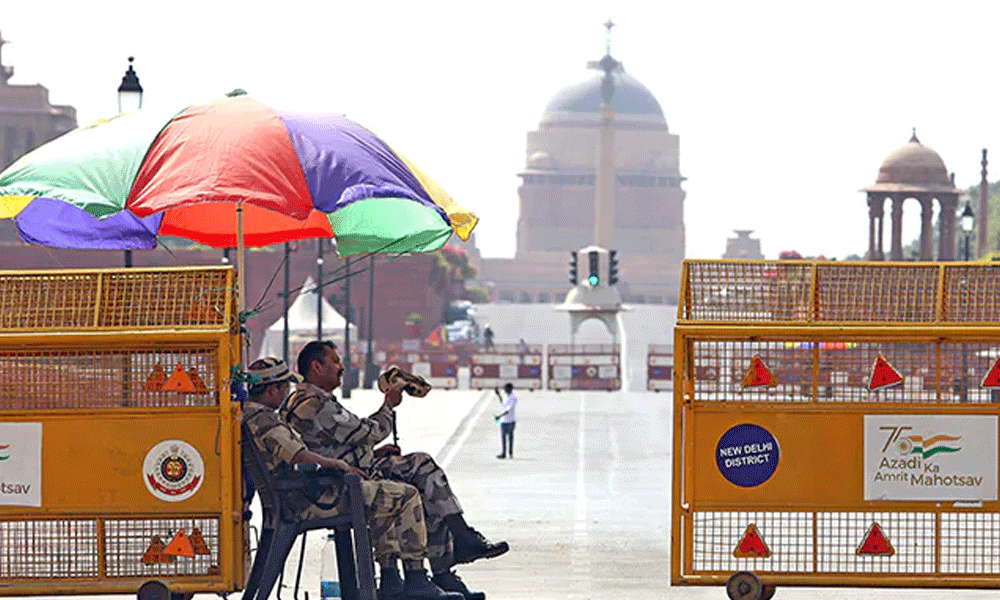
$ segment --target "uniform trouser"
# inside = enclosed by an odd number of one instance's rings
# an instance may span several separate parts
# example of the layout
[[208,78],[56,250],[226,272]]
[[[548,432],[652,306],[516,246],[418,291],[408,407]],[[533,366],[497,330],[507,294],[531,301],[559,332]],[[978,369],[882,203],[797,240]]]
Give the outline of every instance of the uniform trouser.
[[451,489],[444,471],[429,454],[418,452],[399,456],[392,456],[382,459],[372,467],[372,471],[384,478],[407,483],[415,487],[420,493],[426,518],[427,544],[427,556],[434,572],[440,572],[454,565],[452,537],[444,519],[447,515],[458,514],[462,512],[461,506]]
[[[380,565],[394,564],[400,558],[407,568],[418,568],[427,554],[427,533],[420,495],[415,487],[398,481],[378,480],[361,480],[361,490],[368,517],[368,523],[375,551],[375,558]],[[313,504],[301,517],[306,518],[324,518],[342,514],[347,506],[340,501],[333,509],[322,509]],[[317,501],[324,504],[324,496]]]

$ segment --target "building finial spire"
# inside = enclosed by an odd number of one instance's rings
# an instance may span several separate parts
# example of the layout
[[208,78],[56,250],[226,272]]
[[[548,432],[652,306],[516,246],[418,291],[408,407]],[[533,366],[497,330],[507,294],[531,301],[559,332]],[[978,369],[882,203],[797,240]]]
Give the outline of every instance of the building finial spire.
[[616,26],[610,17],[603,25],[606,29],[606,55],[610,56],[612,32],[612,28]]
[[912,127],[912,133],[911,137],[909,141],[911,142],[920,143],[919,139],[917,137],[915,127],[916,126]]

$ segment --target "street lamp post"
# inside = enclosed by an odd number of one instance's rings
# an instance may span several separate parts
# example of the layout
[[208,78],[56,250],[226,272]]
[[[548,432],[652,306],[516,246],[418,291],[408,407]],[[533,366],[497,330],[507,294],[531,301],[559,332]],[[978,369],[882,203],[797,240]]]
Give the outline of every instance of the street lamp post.
[[[141,108],[143,96],[143,90],[138,77],[132,65],[134,57],[128,56],[128,67],[117,90],[118,104],[118,110],[119,114]],[[131,250],[124,250],[124,267],[133,267]]]
[[970,239],[974,224],[974,214],[971,208],[971,201],[967,201],[966,205],[960,217],[960,226],[964,234],[964,260],[968,261],[971,260],[970,247]]

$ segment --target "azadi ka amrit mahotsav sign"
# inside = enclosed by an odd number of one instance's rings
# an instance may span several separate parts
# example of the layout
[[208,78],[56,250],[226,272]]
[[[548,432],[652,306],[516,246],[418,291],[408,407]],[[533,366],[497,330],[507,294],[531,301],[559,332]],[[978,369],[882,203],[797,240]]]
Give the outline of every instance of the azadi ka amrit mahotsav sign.
[[869,501],[997,501],[998,417],[993,415],[864,415],[864,500]]

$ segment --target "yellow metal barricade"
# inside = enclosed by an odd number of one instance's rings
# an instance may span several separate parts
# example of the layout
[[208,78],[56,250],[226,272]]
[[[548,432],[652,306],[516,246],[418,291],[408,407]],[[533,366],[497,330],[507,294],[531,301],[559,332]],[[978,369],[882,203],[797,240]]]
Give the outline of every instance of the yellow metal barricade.
[[248,554],[245,541],[239,447],[239,406],[230,400],[230,369],[240,361],[239,332],[234,322],[234,273],[229,267],[90,270],[0,272],[0,596],[28,595],[134,593],[146,581],[160,581],[173,593],[230,592],[243,588]]
[[698,261],[685,262],[675,340],[675,372],[672,581],[680,585],[726,584],[730,597],[751,600],[769,597],[775,585],[949,587],[1000,587],[1000,503],[997,496],[1000,363],[1000,266],[983,263],[851,263],[796,261]]

